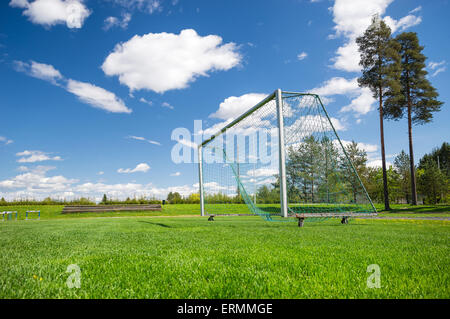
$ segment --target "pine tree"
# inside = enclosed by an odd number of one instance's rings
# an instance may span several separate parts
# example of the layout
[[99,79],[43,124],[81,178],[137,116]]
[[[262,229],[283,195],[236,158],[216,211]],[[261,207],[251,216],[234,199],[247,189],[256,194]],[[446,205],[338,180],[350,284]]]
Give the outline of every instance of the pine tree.
[[395,94],[387,99],[385,105],[385,114],[387,118],[398,120],[406,114],[408,121],[409,155],[410,163],[411,185],[412,205],[417,205],[417,196],[412,134],[412,124],[424,124],[430,122],[433,116],[433,112],[439,111],[442,103],[436,99],[439,96],[435,89],[426,78],[427,72],[425,69],[425,63],[426,57],[422,54],[423,46],[420,46],[417,34],[413,32],[405,32],[398,35],[394,40],[400,45],[401,65],[401,75],[400,79],[401,87],[399,94]]
[[390,210],[389,201],[385,154],[384,131],[383,118],[384,120],[383,106],[383,102],[388,96],[397,96],[400,89],[399,76],[400,78],[400,67],[399,44],[391,38],[391,30],[377,15],[372,18],[372,23],[365,32],[364,34],[356,39],[361,56],[360,64],[363,68],[362,75],[358,80],[359,85],[363,87],[368,87],[372,91],[374,98],[378,99],[379,103],[379,111],[381,150],[382,160],[383,182],[385,210]]
[[103,204],[107,204],[107,200],[108,202],[106,194],[104,194],[101,202]]

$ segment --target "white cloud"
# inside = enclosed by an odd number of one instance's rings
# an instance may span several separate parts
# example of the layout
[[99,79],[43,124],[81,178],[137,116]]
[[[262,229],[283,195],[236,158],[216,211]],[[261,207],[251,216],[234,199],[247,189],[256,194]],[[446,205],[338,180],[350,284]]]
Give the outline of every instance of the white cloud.
[[114,2],[115,4],[120,5],[128,9],[129,10],[138,10],[151,14],[153,13],[162,11],[162,7],[161,2],[160,0],[109,0]]
[[402,31],[410,27],[420,24],[423,18],[412,15],[409,15],[404,17],[399,20],[392,19],[392,18],[388,16],[384,18],[385,23],[391,28],[392,32],[393,33],[397,31]]
[[422,10],[422,6],[419,6],[414,9],[408,12],[410,13],[410,14],[418,12]]
[[156,197],[161,199],[166,197],[169,192],[179,192],[182,196],[186,196],[190,194],[198,191],[198,185],[182,185],[163,188],[157,187],[151,184],[126,183],[118,184],[106,184],[102,182],[96,183],[87,182],[79,185],[79,180],[73,179],[58,175],[56,176],[47,176],[47,172],[55,167],[40,166],[27,169],[26,173],[4,180],[0,180],[0,189],[3,197],[9,200],[24,198],[43,199],[47,197],[72,199],[81,197],[85,197],[100,202],[104,193],[109,197],[123,199],[136,196]]
[[174,107],[172,105],[166,102],[163,102],[162,105],[162,107],[169,108],[167,109],[172,109],[173,111]]
[[[355,41],[358,36],[362,35],[369,25],[374,14],[378,14],[381,16],[385,13],[386,9],[394,0],[373,0],[369,1],[353,0],[336,0],[331,9],[333,16],[335,34],[331,35],[330,38],[344,37],[345,44],[337,49],[336,56],[332,59],[334,68],[349,72],[358,72],[362,69],[359,65],[360,55],[358,51],[358,47]],[[421,22],[421,17],[417,17],[410,14],[400,19],[396,20],[388,16],[383,19],[394,31],[400,30],[402,31]]]
[[62,87],[71,93],[76,95],[83,102],[100,109],[115,113],[132,113],[131,109],[127,108],[123,101],[113,93],[95,85],[86,82],[82,82],[70,79],[65,79],[60,72],[51,65],[32,61],[29,63],[21,61],[14,61],[14,67],[16,71],[25,73],[33,77],[48,81],[57,86]]
[[161,143],[160,143],[156,141],[150,140],[143,137],[137,136],[128,136],[127,138],[136,140],[148,142],[148,143],[156,145],[161,146]]
[[172,176],[179,176],[182,174],[180,172],[176,172],[172,174],[169,175]]
[[433,77],[446,70],[446,61],[444,60],[440,62],[436,62],[430,61],[427,67],[434,71],[431,75],[431,77]]
[[446,67],[443,67],[438,69],[430,76],[434,77],[440,73],[445,71],[446,69]]
[[82,0],[36,0],[32,1],[22,0],[12,0],[9,4],[10,6],[24,9],[23,13],[32,23],[39,24],[49,27],[58,24],[66,24],[68,28],[82,28],[85,19],[92,13],[87,9]]
[[106,31],[112,28],[117,26],[123,29],[127,28],[129,23],[131,20],[131,14],[129,13],[124,13],[121,19],[112,16],[108,17],[104,20],[104,24],[103,29]]
[[[376,168],[382,167],[382,160],[380,159],[373,159],[375,160],[370,160],[367,162],[367,166],[369,167]],[[392,163],[388,161],[386,161],[386,166],[388,169],[391,165],[392,167]]]
[[445,64],[447,62],[444,60],[440,62],[435,62],[431,61],[429,62],[428,67],[433,70],[434,70],[439,67]]
[[188,147],[193,149],[197,149],[198,147],[198,145],[196,143],[189,140],[184,139],[180,139],[178,140],[177,141],[177,142]]
[[238,65],[241,60],[241,56],[237,51],[237,46],[233,43],[222,44],[222,38],[216,35],[200,36],[192,29],[185,29],[178,34],[168,33],[149,33],[142,36],[136,35],[126,42],[118,44],[105,60],[102,66],[103,71],[110,76],[118,76],[121,83],[126,85],[131,90],[147,89],[160,93],[174,89],[184,89],[199,76],[207,76],[210,71],[228,70]]
[[366,114],[372,110],[373,108],[373,103],[376,101],[373,97],[372,93],[369,88],[360,88],[360,95],[356,98],[352,100],[350,104],[345,106],[341,108],[340,112],[347,112],[351,111],[355,112],[355,116],[358,116]]
[[263,177],[272,176],[276,174],[278,174],[278,169],[263,167],[262,168],[252,169],[248,170],[245,177],[255,177],[255,178],[259,177]]
[[[369,153],[377,152],[378,149],[378,145],[377,144],[373,144],[358,142],[357,144],[358,148],[359,148]],[[341,140],[341,141],[345,148],[346,147],[353,142],[350,141],[342,140]]]
[[146,98],[140,98],[139,101],[143,103],[145,103],[151,106],[152,104],[153,106],[153,102],[145,99]]
[[133,169],[128,168],[126,169],[119,168],[117,171],[119,173],[129,173],[144,172],[144,173],[150,170],[150,166],[148,164],[144,163],[140,163]]
[[8,145],[13,143],[14,141],[3,136],[0,136],[0,143],[2,143],[4,145]]
[[306,58],[308,55],[306,52],[303,52],[299,54],[298,53],[297,58],[298,60],[302,60]]
[[358,86],[357,78],[347,79],[340,77],[335,77],[324,82],[320,87],[312,89],[311,91],[326,99],[330,96],[337,95],[343,95],[351,99],[352,99],[351,103],[341,108],[340,112],[346,112],[353,111],[356,117],[366,114],[373,109],[373,104],[375,101],[369,88],[362,88]]
[[[332,131],[332,127],[326,117],[321,115],[303,115],[298,118],[291,124],[285,127],[285,137],[286,143],[291,145],[295,144],[314,133],[324,132],[328,132]],[[346,125],[340,120],[336,118],[331,117],[330,120],[332,124],[336,131],[346,131]]]
[[58,79],[61,79],[62,77],[61,73],[57,70],[51,65],[40,63],[33,61],[31,61],[31,66],[30,75],[31,75],[37,78],[44,79],[42,80],[54,81]]
[[24,150],[26,151],[16,153],[16,156],[20,157],[17,161],[17,162],[22,163],[31,163],[45,161],[60,161],[63,159],[59,156],[52,156],[54,157],[49,156],[49,153],[44,152],[36,150],[28,151],[30,150]]
[[331,116],[330,120],[336,131],[345,131],[347,128],[345,124],[340,120],[336,118],[332,117]]
[[261,93],[250,93],[239,96],[240,97],[232,96],[227,98],[219,105],[219,109],[208,117],[212,118],[216,118],[226,120],[235,118],[243,113],[263,100],[268,95]]
[[34,61],[30,61],[31,63],[20,61],[14,61],[14,67],[16,71],[25,73],[30,76],[50,82],[57,85],[57,80],[64,79],[60,72],[51,65],[42,63],[39,63]]
[[113,93],[95,85],[88,83],[69,79],[67,85],[67,90],[72,93],[78,96],[79,99],[83,102],[104,110],[115,113],[132,113],[131,109],[127,108],[123,101],[119,98]]
[[358,91],[358,85],[357,78],[355,78],[348,80],[344,78],[340,77],[334,77],[329,80],[325,81],[320,87],[312,89],[311,92],[319,95],[320,96],[344,95],[352,94],[356,94]]
[[100,175],[104,175],[104,172],[102,171],[100,171],[96,174]]
[[[12,178],[0,181],[0,189],[12,190],[19,189],[23,190],[8,197],[11,199],[19,197],[18,194],[32,194],[41,198],[48,196],[53,196],[57,192],[65,192],[70,186],[79,181],[75,179],[69,179],[60,175],[48,177],[46,173],[55,168],[50,166],[38,166],[34,168],[27,169],[25,173],[16,176]],[[5,192],[6,195],[9,194]],[[38,196],[43,195],[45,196]]]

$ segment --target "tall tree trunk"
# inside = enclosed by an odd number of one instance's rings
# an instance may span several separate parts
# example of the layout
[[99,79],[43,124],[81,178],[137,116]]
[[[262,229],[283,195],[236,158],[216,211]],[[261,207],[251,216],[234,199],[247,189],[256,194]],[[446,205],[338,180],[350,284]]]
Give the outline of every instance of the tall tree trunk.
[[415,173],[414,156],[413,149],[412,128],[412,119],[411,117],[412,109],[409,84],[407,84],[408,114],[408,126],[409,148],[410,165],[411,181],[411,189],[412,201],[412,205],[417,205],[417,201],[416,180]]
[[383,116],[382,89],[380,86],[379,91],[379,105],[380,127],[381,147],[382,161],[383,183],[384,198],[385,210],[390,210],[389,200],[388,187],[387,178],[386,165],[385,154],[384,135]]

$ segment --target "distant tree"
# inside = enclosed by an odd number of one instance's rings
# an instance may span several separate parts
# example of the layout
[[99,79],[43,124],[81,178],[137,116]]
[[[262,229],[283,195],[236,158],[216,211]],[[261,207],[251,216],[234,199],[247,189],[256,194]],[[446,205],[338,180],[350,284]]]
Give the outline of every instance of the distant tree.
[[401,75],[400,79],[401,87],[401,91],[397,92],[391,90],[394,94],[386,100],[385,107],[385,112],[386,118],[397,120],[406,115],[408,120],[409,156],[410,164],[412,205],[417,205],[417,196],[415,170],[412,131],[412,124],[424,124],[432,121],[433,113],[440,110],[440,107],[443,103],[437,100],[438,94],[426,77],[425,63],[426,57],[422,54],[423,46],[420,46],[416,32],[405,32],[398,35],[394,40],[400,45],[401,65]]
[[386,97],[397,95],[400,88],[399,78],[400,76],[400,67],[399,44],[391,39],[391,29],[377,15],[373,17],[372,22],[364,34],[356,39],[361,55],[360,65],[362,66],[362,76],[357,80],[360,86],[370,88],[374,97],[379,100],[378,111],[379,109],[380,132],[382,163],[385,210],[389,210],[388,182],[387,180],[383,120],[384,116],[383,109],[383,101]]
[[[342,174],[346,179],[342,179],[348,183],[353,194],[354,203],[357,199],[357,195],[362,189],[360,181],[357,176],[363,176],[366,174],[367,154],[364,150],[360,149],[355,141],[353,141],[346,146],[346,152],[351,162],[349,162],[344,153],[341,157],[341,161],[340,169],[342,170]],[[355,175],[352,167],[352,163],[356,171],[358,175]]]
[[434,148],[430,154],[426,154],[420,159],[418,167],[423,169],[426,162],[431,161],[435,162],[439,169],[445,174],[447,178],[450,178],[450,143],[444,142],[440,148]]
[[[384,192],[383,173],[382,168],[378,167],[378,168],[371,169],[372,181],[368,189],[369,195],[373,201],[380,202],[384,202]],[[399,181],[399,176],[392,166],[391,165],[387,171],[386,170],[388,182],[388,192],[390,201],[398,201],[403,195],[400,188]]]
[[428,160],[423,162],[421,168],[418,169],[418,182],[419,190],[425,197],[425,203],[430,204],[435,204],[445,200],[447,196],[448,192],[449,182],[447,177],[443,173],[437,166],[436,161]]
[[0,205],[7,205],[7,202],[3,196],[0,200]]
[[200,203],[200,194],[198,193],[193,193],[189,195],[187,201],[192,204]]
[[167,197],[167,201],[172,204],[182,203],[182,196],[177,192],[170,192]]
[[104,194],[101,202],[103,204],[107,204],[108,200],[106,194]]
[[280,200],[279,188],[274,188],[266,186],[268,185],[264,185],[260,187],[259,187],[257,191],[257,203],[269,204],[274,203],[278,203]]
[[408,155],[402,149],[401,153],[396,156],[394,160],[394,168],[399,176],[399,182],[400,188],[407,202],[410,203],[411,199],[411,189],[410,184],[411,186],[410,180],[411,176],[410,165],[410,159]]

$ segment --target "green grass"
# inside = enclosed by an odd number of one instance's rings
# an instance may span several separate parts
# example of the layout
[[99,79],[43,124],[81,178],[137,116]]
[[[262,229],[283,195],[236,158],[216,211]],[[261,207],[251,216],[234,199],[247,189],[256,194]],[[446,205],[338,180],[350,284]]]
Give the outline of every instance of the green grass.
[[[41,219],[55,219],[102,217],[120,217],[143,216],[171,216],[194,215],[200,215],[200,211],[199,204],[177,204],[173,205],[164,205],[162,211],[130,212],[120,212],[88,213],[62,214],[63,205],[47,205],[25,206],[0,206],[0,211],[19,211],[19,219],[25,219],[25,212],[28,210],[41,210]],[[376,207],[379,212],[379,216],[410,217],[450,217],[450,205],[424,205],[414,206],[402,204],[393,204],[390,212],[382,211],[383,205],[376,203]],[[228,205],[213,204],[215,214],[247,214],[251,213],[245,204],[226,204]],[[275,207],[280,205],[274,204],[268,204],[263,207]]]
[[[300,229],[293,223],[267,223],[256,217],[218,217],[213,223],[199,217],[166,218],[126,217],[124,218],[54,219],[0,223],[0,298],[450,298],[450,221],[354,220],[348,225],[341,225],[338,220],[309,224]],[[68,264],[77,264],[82,269],[81,288],[67,289],[66,280],[69,275],[66,271]],[[368,274],[366,270],[369,264],[378,264],[381,269],[381,289],[369,289],[366,285]],[[186,214],[184,210],[178,210],[179,215]]]
[[[61,219],[86,217],[120,217],[143,216],[171,216],[194,215],[200,215],[200,211],[199,204],[177,204],[173,205],[164,205],[162,211],[132,212],[120,212],[88,213],[62,214],[63,205],[47,205],[25,206],[0,206],[0,211],[19,211],[19,219],[25,219],[25,212],[28,210],[41,210],[41,219]],[[450,205],[423,205],[415,206],[400,204],[393,204],[390,212],[382,211],[383,205],[376,203],[376,207],[379,212],[379,216],[414,217],[450,217]],[[215,214],[247,214],[251,213],[245,204],[226,204],[228,205],[213,204]],[[274,204],[268,204],[263,207],[275,207],[280,205]]]

